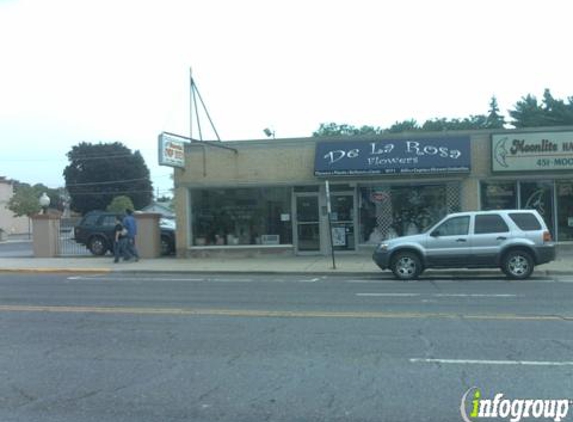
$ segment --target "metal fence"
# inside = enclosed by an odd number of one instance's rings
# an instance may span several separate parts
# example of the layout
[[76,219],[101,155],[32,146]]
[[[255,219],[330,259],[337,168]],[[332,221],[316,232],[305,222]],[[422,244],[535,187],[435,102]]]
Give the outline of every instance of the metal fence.
[[76,242],[74,238],[74,227],[81,219],[72,217],[70,218],[62,218],[60,221],[60,231],[58,241],[58,246],[57,250],[59,256],[92,256],[91,252],[83,245]]

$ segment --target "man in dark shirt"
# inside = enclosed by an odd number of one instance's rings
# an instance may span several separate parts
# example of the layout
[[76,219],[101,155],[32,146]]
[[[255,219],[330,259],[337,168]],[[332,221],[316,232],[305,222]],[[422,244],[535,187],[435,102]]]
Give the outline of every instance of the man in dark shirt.
[[119,216],[116,219],[116,223],[114,231],[114,263],[118,262],[121,256],[123,256],[124,260],[129,260],[130,257],[128,253],[127,244],[128,239],[127,236],[127,230],[123,225]]

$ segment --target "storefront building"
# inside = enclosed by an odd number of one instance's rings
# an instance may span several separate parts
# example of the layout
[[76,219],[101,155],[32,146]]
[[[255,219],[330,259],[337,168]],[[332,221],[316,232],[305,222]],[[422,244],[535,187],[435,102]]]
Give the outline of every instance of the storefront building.
[[537,208],[559,242],[573,241],[573,127],[520,131],[476,131],[357,137],[279,139],[204,143],[196,142],[185,143],[183,167],[175,170],[175,199],[177,215],[177,253],[179,257],[237,253],[243,255],[270,253],[299,254],[328,254],[332,245],[336,251],[354,252],[371,250],[378,241],[395,236],[418,233],[448,213],[465,210],[507,208]]

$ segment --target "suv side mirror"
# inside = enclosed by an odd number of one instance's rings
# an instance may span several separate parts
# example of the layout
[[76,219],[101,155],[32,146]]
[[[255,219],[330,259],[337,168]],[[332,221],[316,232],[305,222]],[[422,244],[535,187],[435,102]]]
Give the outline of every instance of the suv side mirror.
[[430,235],[430,236],[435,237],[439,237],[441,234],[439,230],[437,230],[433,231]]

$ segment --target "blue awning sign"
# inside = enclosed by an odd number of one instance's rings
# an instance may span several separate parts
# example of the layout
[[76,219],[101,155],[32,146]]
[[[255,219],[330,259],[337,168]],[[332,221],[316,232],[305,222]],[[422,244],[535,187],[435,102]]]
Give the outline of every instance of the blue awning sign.
[[392,174],[465,173],[470,172],[470,136],[451,137],[370,141],[330,141],[317,143],[315,153],[315,176],[334,175]]

